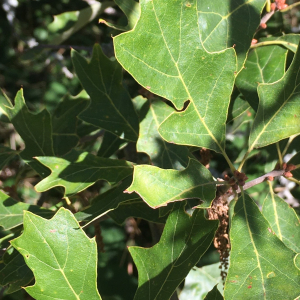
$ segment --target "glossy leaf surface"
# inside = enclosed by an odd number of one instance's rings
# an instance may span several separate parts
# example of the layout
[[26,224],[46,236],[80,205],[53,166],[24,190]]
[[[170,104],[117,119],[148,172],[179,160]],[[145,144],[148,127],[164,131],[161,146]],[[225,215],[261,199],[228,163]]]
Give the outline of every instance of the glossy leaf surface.
[[190,216],[183,211],[185,203],[181,203],[175,206],[173,212],[169,216],[159,243],[151,248],[130,247],[129,250],[138,269],[139,279],[139,285],[134,300],[145,299],[153,299],[162,300],[169,299],[176,288],[207,249],[212,241],[218,222],[216,221],[208,221],[204,216],[204,210],[198,209],[194,211],[193,216]]
[[199,21],[199,28],[203,45],[206,50],[210,52],[216,52],[227,48],[234,47],[237,54],[238,66],[239,71],[242,67],[255,32],[260,23],[260,15],[265,4],[265,0],[253,0],[249,1],[245,0],[239,0],[235,1],[227,0],[223,1],[197,0],[197,6]]
[[66,195],[71,195],[81,191],[92,185],[98,180],[102,179],[106,180],[111,184],[115,184],[132,173],[132,166],[129,162],[98,157],[86,152],[80,152],[73,150],[62,158],[54,157],[39,157],[37,158],[40,162],[51,170],[51,175],[40,182],[35,186],[35,189],[40,192],[45,191],[56,186],[64,186]]
[[111,60],[103,54],[101,47],[96,44],[93,49],[93,53],[90,63],[73,49],[72,54],[72,58],[76,73],[82,85],[91,98],[91,105],[80,115],[80,119],[97,127],[102,128],[124,139],[132,141],[136,141],[138,137],[139,124],[137,115],[134,109],[130,96],[122,85],[122,69],[118,62]]
[[270,192],[265,199],[263,204],[262,213],[269,223],[272,229],[280,240],[289,248],[295,252],[300,254],[300,221],[294,209],[287,204],[284,200],[272,192]]
[[211,202],[215,197],[216,183],[213,179],[211,173],[199,162],[194,159],[190,159],[189,164],[186,169],[179,171],[170,169],[166,170],[147,165],[139,165],[134,167],[134,176],[132,184],[125,192],[135,192],[140,195],[145,202],[151,207],[155,208],[166,205],[171,202],[193,198],[200,199],[204,202],[201,206],[205,207],[209,207]]
[[70,211],[61,208],[51,220],[46,220],[35,215],[29,212],[24,212],[24,231],[22,235],[10,243],[23,255],[26,263],[34,273],[35,279],[35,285],[26,288],[26,291],[34,298],[38,300],[49,299],[63,299],[76,300],[81,299],[92,300],[101,299],[96,286],[96,273],[97,251],[95,239],[89,239],[81,228]]
[[169,142],[204,147],[220,152],[224,151],[226,117],[231,93],[233,87],[236,59],[234,50],[230,49],[217,53],[208,53],[203,47],[200,36],[198,20],[198,10],[196,1],[165,1],[159,0],[149,1],[144,0],[140,1],[141,9],[141,16],[133,30],[122,34],[114,38],[116,57],[126,70],[142,85],[150,91],[172,101],[177,109],[182,109],[186,100],[191,101],[183,112],[174,113],[161,124],[159,131],[163,138]]
[[258,92],[260,100],[256,117],[251,132],[249,140],[249,145],[252,150],[253,147],[258,148],[271,144],[300,132],[300,98],[299,94],[300,78],[299,74],[300,62],[300,50],[298,50],[294,57],[292,64],[282,79],[272,84],[261,84],[258,88]]
[[225,299],[264,299],[268,300],[279,299],[294,299],[300,295],[300,271],[295,267],[294,262],[295,252],[285,246],[280,240],[272,231],[268,222],[263,216],[254,201],[246,194],[240,197],[235,205],[230,234],[231,247],[230,260],[230,264],[226,281],[224,293]]

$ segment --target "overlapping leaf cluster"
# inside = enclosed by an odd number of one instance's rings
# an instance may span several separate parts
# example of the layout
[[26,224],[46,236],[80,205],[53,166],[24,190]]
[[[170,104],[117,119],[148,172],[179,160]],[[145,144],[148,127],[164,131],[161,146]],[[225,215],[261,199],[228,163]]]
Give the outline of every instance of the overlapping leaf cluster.
[[[64,208],[47,209],[34,205],[17,201],[2,191],[0,195],[0,225],[6,230],[11,230],[6,239],[12,240],[0,265],[0,286],[9,285],[9,293],[24,287],[34,299],[101,299],[96,282],[98,258],[95,239],[89,239],[82,229],[104,217],[109,217],[121,224],[130,216],[165,225],[159,242],[149,248],[129,247],[129,251],[136,266],[138,274],[138,286],[134,299],[170,299],[184,278],[192,276],[192,269],[212,244],[219,221],[206,219],[206,208],[210,208],[224,182],[217,178],[219,174],[200,163],[196,150],[203,148],[219,153],[228,164],[226,172],[233,173],[238,165],[232,162],[225,143],[247,123],[251,124],[243,134],[247,142],[236,162],[241,162],[240,171],[255,148],[273,147],[276,142],[280,161],[300,132],[300,54],[298,34],[263,39],[250,50],[251,41],[258,29],[265,0],[212,1],[188,0],[165,1],[161,0],[121,1],[117,3],[128,19],[128,25],[114,25],[103,20],[108,26],[125,32],[114,37],[115,58],[107,58],[99,44],[94,46],[91,60],[72,50],[74,68],[84,90],[75,97],[68,95],[62,99],[52,114],[45,110],[33,114],[27,106],[21,89],[13,102],[6,97],[1,98],[0,109],[24,141],[25,148],[18,151],[5,147],[0,148],[1,168],[17,155],[42,178],[35,188],[40,194],[54,188],[63,196],[69,209],[74,212],[77,208],[71,204],[78,195],[101,180],[107,181],[108,190],[100,193],[85,206],[74,214]],[[261,211],[250,195],[243,191],[231,202],[230,239],[230,265],[223,293],[214,286],[219,280],[210,281],[211,292],[198,293],[206,299],[295,299],[300,296],[300,270],[298,260],[300,237],[298,215],[280,196],[276,195],[270,183]],[[89,152],[79,135],[80,127],[89,124],[88,134],[94,131],[103,138],[97,154]],[[143,87],[149,99],[139,96],[133,99],[124,85],[122,67]],[[136,146],[137,152],[146,154],[148,164],[138,159],[119,160],[115,155],[122,147]],[[294,181],[299,184],[299,152],[288,161],[297,167],[293,171]],[[55,43],[59,43],[78,29],[82,23],[75,22],[72,30],[67,30],[62,37],[55,36]],[[104,2],[103,6],[94,4],[91,8],[93,18],[110,3]],[[187,280],[180,299],[189,294],[190,288]],[[287,55],[294,55],[291,63],[287,66]],[[59,18],[55,18],[52,27],[58,26]],[[34,277],[36,283],[28,286]]]

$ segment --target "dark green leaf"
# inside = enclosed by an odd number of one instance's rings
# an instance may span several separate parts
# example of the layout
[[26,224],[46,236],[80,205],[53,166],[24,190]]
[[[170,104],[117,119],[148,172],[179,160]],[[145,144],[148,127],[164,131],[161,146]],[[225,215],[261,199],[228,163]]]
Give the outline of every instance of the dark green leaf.
[[127,218],[131,217],[140,218],[148,221],[154,223],[165,223],[168,215],[166,214],[162,216],[160,213],[160,209],[154,209],[148,206],[139,196],[135,194],[131,194],[132,200],[122,202],[115,210],[109,212],[109,216],[118,224],[123,224]]
[[224,299],[217,287],[216,285],[207,295],[205,298],[205,300],[222,300]]
[[115,184],[132,173],[132,164],[123,160],[116,160],[98,157],[86,152],[80,152],[73,150],[61,158],[47,156],[49,157],[39,157],[37,158],[40,162],[51,170],[52,174],[37,184],[35,187],[38,192],[42,192],[57,186],[64,186],[66,195],[70,195],[75,194],[85,189],[101,179],[107,180],[111,184]]
[[53,143],[54,151],[56,155],[60,156],[68,152],[77,145],[79,139],[76,133],[78,120],[77,117],[84,109],[87,105],[89,101],[87,97],[82,93],[78,94],[75,98],[70,95],[65,96],[61,102],[58,105],[54,113],[52,118],[53,134]]
[[0,286],[8,286],[7,293],[13,293],[19,290],[23,287],[27,285],[32,281],[34,277],[32,272],[26,264],[22,255],[16,250],[11,246],[4,254],[2,258],[3,260],[3,264],[0,264]]
[[31,296],[38,300],[47,299],[80,299],[84,300],[97,299],[101,299],[96,287],[96,278],[97,248],[95,239],[89,239],[81,228],[70,211],[61,208],[51,220],[46,220],[29,212],[24,212],[24,231],[22,235],[10,243],[23,255],[26,263],[33,272],[35,277],[35,284],[25,289]]
[[35,156],[54,156],[52,137],[51,117],[48,111],[44,110],[36,114],[31,113],[26,106],[22,88],[17,94],[15,98],[15,106],[10,105],[10,107],[6,106],[5,109],[10,120],[19,134],[25,142],[25,149],[20,153],[21,158],[37,171],[43,177],[47,175],[48,173],[47,169],[42,166],[32,158]]
[[257,111],[258,106],[259,102],[257,91],[257,87],[262,83],[272,83],[282,78],[285,72],[286,63],[287,49],[276,45],[274,46],[268,46],[256,48],[252,50],[249,54],[245,64],[245,68],[240,72],[236,79],[236,84],[238,88],[245,97],[255,111]]
[[247,194],[239,198],[235,206],[230,235],[231,246],[230,265],[225,286],[224,295],[226,300],[235,299],[251,299],[255,300],[260,299],[272,300],[277,299],[294,299],[300,295],[300,272],[295,266],[293,261],[296,253],[288,248],[273,234],[267,221],[263,216],[254,202]]
[[282,79],[272,84],[261,84],[258,88],[258,92],[260,100],[257,113],[250,136],[249,141],[250,149],[262,147],[271,144],[300,132],[300,107],[299,103],[300,99],[299,93],[300,79],[299,73],[300,63],[300,48],[296,54],[290,67]]
[[0,146],[0,169],[1,169],[15,156],[20,152],[18,151],[16,151],[4,146]]
[[190,270],[197,262],[205,252],[211,243],[218,225],[218,221],[208,221],[204,216],[204,210],[200,209],[196,209],[191,217],[184,210],[185,203],[179,203],[169,216],[159,243],[151,248],[130,247],[129,250],[133,258],[138,270],[139,280],[139,286],[135,296],[134,300],[151,299],[164,300],[170,298],[176,288],[187,275]]
[[127,144],[126,141],[125,141],[121,139],[117,136],[107,131],[104,135],[102,141],[101,145],[98,151],[97,156],[109,158],[112,155],[118,150],[123,147]]
[[46,218],[49,218],[53,216],[55,212],[44,208],[42,208],[36,205],[32,205],[27,203],[19,202],[15,200],[0,190],[0,225],[6,230],[8,230],[23,224],[23,211],[29,211]]
[[119,207],[119,205],[123,202],[131,200],[137,200],[141,198],[135,194],[127,194],[122,192],[131,184],[132,180],[132,174],[121,181],[117,186],[98,196],[93,199],[91,205],[83,210],[76,213],[75,216],[78,221],[89,222],[85,226],[109,212]]
[[271,228],[277,236],[288,248],[292,249],[295,253],[300,253],[300,221],[294,209],[289,206],[284,200],[275,194],[271,191],[267,196],[263,204],[262,213],[269,223]]
[[104,55],[100,46],[96,44],[94,47],[92,58],[89,62],[74,50],[72,52],[72,58],[76,73],[84,88],[91,97],[91,105],[80,115],[80,119],[93,125],[106,130],[122,138],[133,141],[137,141],[139,126],[138,117],[134,109],[130,96],[122,85],[122,69],[118,62],[111,60]]

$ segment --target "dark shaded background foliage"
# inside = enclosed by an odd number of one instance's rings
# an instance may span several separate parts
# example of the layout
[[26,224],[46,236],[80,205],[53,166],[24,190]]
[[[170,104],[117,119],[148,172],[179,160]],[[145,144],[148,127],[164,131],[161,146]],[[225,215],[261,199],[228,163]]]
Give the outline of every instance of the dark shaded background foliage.
[[[45,0],[37,1],[19,0],[17,8],[11,7],[5,10],[5,5],[11,1],[4,1],[0,9],[0,86],[12,100],[22,85],[27,105],[33,111],[38,111],[45,107],[50,111],[54,109],[62,97],[68,93],[75,95],[81,91],[81,86],[78,79],[74,74],[70,56],[70,45],[86,56],[90,55],[94,43],[100,43],[106,54],[113,55],[112,38],[117,32],[107,27],[103,24],[98,24],[97,19],[93,21],[63,43],[63,47],[50,47],[46,49],[42,46],[49,43],[49,32],[47,27],[53,20],[53,16],[67,11],[80,10],[88,6],[88,1],[78,0]],[[157,242],[157,238],[154,233],[160,230],[157,226],[142,220],[130,218],[122,227],[110,219],[101,222],[101,228],[105,252],[98,266],[98,286],[103,299],[132,299],[137,286],[137,276],[136,271],[126,247],[132,245],[150,246]],[[39,181],[39,176],[15,157],[7,163],[0,175],[0,187],[16,199],[29,203],[42,205],[48,207],[65,205],[61,199],[62,195],[58,190],[53,189],[42,194],[36,193],[32,187]],[[299,32],[299,12],[296,7],[287,14],[277,12],[268,23],[267,29],[258,32],[256,38],[273,34]],[[266,169],[266,161],[277,160],[276,146],[272,145],[267,147],[248,161],[247,174],[250,179],[265,173]],[[77,132],[81,139],[78,147],[96,153],[102,141],[102,133],[91,125],[81,124]],[[7,123],[4,116],[0,114],[0,141],[2,145],[17,149],[23,149],[23,143],[11,124]],[[88,205],[89,199],[108,189],[107,184],[100,181],[77,196],[73,201],[75,209]],[[115,154],[117,158],[137,162],[147,162],[147,155],[137,154],[133,143],[129,143],[126,147]],[[232,160],[236,159],[247,141],[242,135],[227,144],[227,152]],[[211,170],[215,176],[219,176],[226,171],[227,165],[222,156],[215,154],[210,164]],[[144,91],[128,74],[124,74],[124,83],[132,97],[141,94],[147,96]],[[100,17],[114,23],[126,22],[123,13],[115,5],[115,12],[111,14],[104,13]],[[198,267],[219,261],[218,254],[212,245],[211,248],[200,261]],[[32,299],[23,290],[10,295],[5,295],[5,287],[0,292],[0,299]],[[266,193],[263,186],[255,186],[248,192],[258,194],[262,202]],[[87,229],[87,235],[100,237],[99,230],[99,223]],[[241,132],[249,130],[249,122],[244,122],[239,129]],[[300,199],[299,188],[291,191],[294,199]],[[33,51],[30,47],[34,41],[39,46]],[[6,235],[0,228],[0,238]],[[200,158],[200,153],[194,152],[195,156]],[[8,16],[12,14],[13,18],[9,21]],[[298,137],[293,143],[300,142]],[[286,141],[281,141],[282,147]],[[2,243],[1,247],[8,246]]]

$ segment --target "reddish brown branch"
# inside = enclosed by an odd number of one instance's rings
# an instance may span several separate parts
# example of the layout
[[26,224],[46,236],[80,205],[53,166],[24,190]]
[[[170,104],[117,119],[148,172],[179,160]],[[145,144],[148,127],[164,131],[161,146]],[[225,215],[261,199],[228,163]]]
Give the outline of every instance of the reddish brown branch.
[[[250,188],[267,180],[268,180],[269,177],[278,177],[284,175],[284,173],[287,171],[285,170],[274,170],[270,172],[251,181],[245,183],[244,187],[243,185],[243,190],[246,190]],[[236,193],[240,193],[241,191],[239,186]]]

